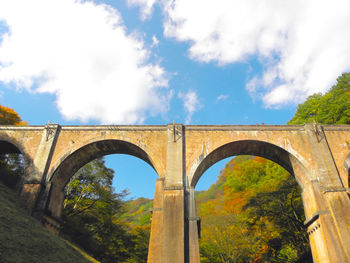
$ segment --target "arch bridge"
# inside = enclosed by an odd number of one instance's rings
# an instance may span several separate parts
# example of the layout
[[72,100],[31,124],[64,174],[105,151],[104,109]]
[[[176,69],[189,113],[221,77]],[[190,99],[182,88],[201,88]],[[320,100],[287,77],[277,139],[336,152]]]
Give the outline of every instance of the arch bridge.
[[153,167],[159,177],[156,182],[148,260],[149,263],[199,263],[197,219],[195,208],[194,189],[202,174],[213,164],[229,156],[246,154],[264,157],[278,163],[294,176],[302,189],[302,197],[306,219],[305,223],[310,241],[314,262],[350,262],[350,210],[349,187],[350,147],[350,125],[324,126],[317,124],[309,124],[302,126],[270,126],[266,125],[246,126],[184,126],[180,124],[172,124],[156,126],[61,126],[57,124],[48,124],[44,126],[0,126],[0,153],[23,153],[26,172],[19,185],[20,197],[26,204],[31,213],[54,231],[58,232],[64,197],[64,188],[71,177],[79,168],[93,159],[107,154],[120,153],[133,155],[143,160]]

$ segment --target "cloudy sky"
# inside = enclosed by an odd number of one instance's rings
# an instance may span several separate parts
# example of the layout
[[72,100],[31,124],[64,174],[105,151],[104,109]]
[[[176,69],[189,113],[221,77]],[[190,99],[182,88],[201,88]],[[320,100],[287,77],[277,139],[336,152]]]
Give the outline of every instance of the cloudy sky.
[[[327,91],[341,73],[350,70],[350,0],[240,0],[105,0],[85,1],[63,0],[0,0],[0,104],[13,108],[30,124],[39,125],[49,122],[63,124],[164,124],[174,122],[188,124],[285,124],[294,114],[297,104],[313,93]],[[126,161],[121,157],[116,161],[108,157],[108,164],[121,174],[117,188],[129,187],[127,179],[121,179],[128,169],[121,168],[122,164],[130,164],[135,160]],[[136,196],[150,194],[141,187],[130,191]],[[149,167],[146,165],[133,173],[147,175]]]

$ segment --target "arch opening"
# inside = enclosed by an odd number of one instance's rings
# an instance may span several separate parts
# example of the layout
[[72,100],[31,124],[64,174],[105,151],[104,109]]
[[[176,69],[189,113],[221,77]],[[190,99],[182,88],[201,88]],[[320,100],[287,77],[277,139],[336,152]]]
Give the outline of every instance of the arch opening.
[[23,179],[25,171],[25,160],[24,156],[21,151],[17,146],[12,143],[5,141],[0,141],[0,180],[7,186],[12,189],[16,189],[19,188],[21,180]]
[[105,140],[101,141],[94,142],[82,147],[74,152],[69,154],[63,157],[64,159],[58,166],[55,170],[55,166],[52,171],[49,175],[47,181],[52,181],[55,185],[60,186],[62,190],[68,182],[71,177],[82,167],[86,164],[95,159],[104,156],[114,154],[122,154],[131,155],[136,157],[146,162],[155,170],[152,160],[149,156],[144,150],[137,146],[131,143],[125,141],[117,140]]
[[[191,187],[195,187],[198,181],[204,172],[210,167],[214,164],[224,159],[234,156],[245,155],[249,155],[262,157],[270,160],[278,164],[288,171],[292,175],[295,177],[301,188],[303,188],[303,183],[300,181],[304,181],[306,174],[306,170],[299,160],[294,156],[285,150],[273,144],[261,141],[249,140],[243,140],[226,144],[216,149],[205,157],[202,160],[199,165],[195,170],[190,183]],[[303,173],[303,178],[301,178],[295,173],[295,169],[300,169]]]
[[[202,262],[228,262],[243,261],[241,262],[268,260],[273,254],[278,256],[280,261],[289,262],[295,262],[300,259],[304,262],[312,262],[311,251],[308,238],[304,224],[305,219],[300,187],[307,181],[307,175],[303,166],[295,157],[285,150],[275,145],[264,142],[247,140],[234,142],[221,146],[203,158],[192,176],[191,187],[195,188],[198,182],[207,171],[212,175],[213,171],[208,169],[215,166],[219,161],[222,166],[224,160],[228,161],[223,169],[213,169],[219,173],[216,182],[206,191],[196,192],[196,217],[200,218],[201,239],[198,245]],[[293,242],[303,242],[298,246],[293,246]],[[229,160],[226,158],[237,156]],[[292,226],[290,231],[287,226]],[[259,239],[264,241],[254,242]],[[276,174],[271,176],[270,172]]]
[[[125,155],[132,156],[131,165],[137,165],[136,161],[142,163],[146,162],[148,167],[152,167],[156,176],[149,181],[154,181],[153,187],[158,176],[151,159],[145,151],[136,145],[121,140],[105,140],[88,144],[72,153],[68,154],[54,172],[47,178],[50,185],[49,198],[45,209],[47,214],[61,221],[63,227],[61,230],[64,235],[69,236],[71,240],[83,248],[96,258],[102,261],[118,262],[125,261],[131,258],[138,257],[135,262],[147,261],[148,243],[150,228],[151,209],[153,204],[151,200],[144,198],[139,198],[135,200],[126,200],[126,193],[114,191],[115,187],[111,182],[115,172],[118,176],[118,168],[109,166],[112,161],[120,156],[123,162],[130,162]],[[109,155],[109,164],[105,166],[105,155]],[[138,251],[134,256],[129,252],[133,249]],[[130,173],[134,172],[136,167],[129,167]],[[137,211],[129,210],[136,206],[140,206]],[[84,189],[88,188],[92,191],[83,193]],[[130,184],[135,183],[130,177],[129,175]],[[94,244],[93,248],[90,243]]]

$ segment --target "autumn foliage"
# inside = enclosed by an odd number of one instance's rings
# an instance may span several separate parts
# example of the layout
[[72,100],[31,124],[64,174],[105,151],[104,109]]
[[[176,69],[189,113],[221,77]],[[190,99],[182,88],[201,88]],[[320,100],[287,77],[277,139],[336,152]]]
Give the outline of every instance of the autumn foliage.
[[27,125],[27,122],[21,120],[21,118],[17,112],[16,112],[12,109],[8,107],[0,105],[0,125]]
[[302,257],[310,257],[310,251],[305,230],[302,224],[304,220],[299,188],[295,180],[288,172],[278,165],[266,159],[249,156],[239,156],[230,161],[221,172],[216,183],[212,185],[208,191],[197,193],[197,203],[198,213],[202,220],[202,237],[200,241],[201,255],[201,262],[295,262]]

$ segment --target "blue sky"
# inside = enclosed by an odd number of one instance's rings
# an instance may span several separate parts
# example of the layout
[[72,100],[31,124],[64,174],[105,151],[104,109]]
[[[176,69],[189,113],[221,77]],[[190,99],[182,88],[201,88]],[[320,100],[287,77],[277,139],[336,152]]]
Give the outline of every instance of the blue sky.
[[[348,26],[350,22],[350,2],[346,0],[310,0],[306,2],[301,0],[248,0],[244,1],[230,0],[211,1],[179,0],[125,0],[85,1],[63,0],[2,0],[0,4],[0,103],[16,110],[31,125],[42,125],[48,122],[64,125],[103,124],[165,124],[174,122],[188,124],[285,124],[293,115],[298,104],[314,92],[326,92],[341,73],[350,70],[350,34]],[[148,165],[133,157],[113,155],[107,158],[107,165],[116,171],[115,187],[119,190],[129,187],[132,197],[153,196],[156,174]],[[224,166],[225,160],[209,169],[199,182],[197,189],[204,189],[214,182],[219,171]],[[140,182],[134,187],[130,187],[134,181]]]

